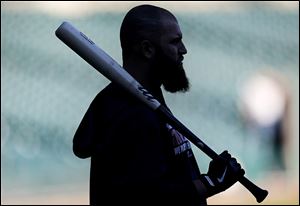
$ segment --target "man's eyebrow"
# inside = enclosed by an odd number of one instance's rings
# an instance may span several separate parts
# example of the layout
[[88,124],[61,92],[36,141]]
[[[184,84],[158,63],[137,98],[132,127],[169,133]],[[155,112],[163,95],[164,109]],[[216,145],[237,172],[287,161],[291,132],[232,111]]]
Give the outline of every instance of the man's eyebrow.
[[174,39],[182,40],[180,39],[182,39],[182,34],[176,34],[175,36],[174,34]]
[[183,35],[179,30],[177,34],[176,32],[176,36],[179,36],[177,37],[182,38]]

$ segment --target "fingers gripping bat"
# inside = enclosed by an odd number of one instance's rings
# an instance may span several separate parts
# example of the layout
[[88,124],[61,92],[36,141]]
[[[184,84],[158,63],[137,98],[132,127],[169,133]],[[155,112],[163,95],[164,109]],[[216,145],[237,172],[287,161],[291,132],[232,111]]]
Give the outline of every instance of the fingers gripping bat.
[[[166,121],[174,127],[190,141],[212,159],[218,158],[218,154],[209,147],[195,135],[177,119],[158,101],[120,65],[111,57],[95,44],[91,39],[67,22],[63,22],[58,28],[55,33],[57,37],[104,76],[113,82],[118,84],[147,105],[160,115],[166,119]],[[253,194],[258,202],[262,202],[268,194],[267,191],[260,188],[244,176],[238,181],[244,186]]]

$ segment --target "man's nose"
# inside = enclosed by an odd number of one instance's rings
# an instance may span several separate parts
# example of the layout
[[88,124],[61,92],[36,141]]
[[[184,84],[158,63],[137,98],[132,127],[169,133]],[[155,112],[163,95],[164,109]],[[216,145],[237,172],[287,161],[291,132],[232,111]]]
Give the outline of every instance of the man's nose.
[[184,55],[185,54],[187,53],[187,50],[184,44],[185,43],[181,43],[181,45],[179,49],[180,54]]

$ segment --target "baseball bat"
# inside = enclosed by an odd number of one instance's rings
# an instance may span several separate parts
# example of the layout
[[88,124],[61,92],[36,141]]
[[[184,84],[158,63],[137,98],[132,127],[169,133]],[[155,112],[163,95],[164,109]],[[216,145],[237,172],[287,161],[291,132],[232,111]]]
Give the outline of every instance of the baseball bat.
[[[55,32],[56,36],[69,47],[87,62],[103,75],[111,81],[118,84],[147,105],[160,115],[190,141],[212,159],[216,159],[219,155],[209,147],[195,135],[168,111],[169,110],[158,101],[137,81],[120,65],[111,57],[96,45],[91,39],[67,22],[63,22]],[[260,188],[244,176],[238,181],[251,192],[259,203],[263,201],[269,192]]]

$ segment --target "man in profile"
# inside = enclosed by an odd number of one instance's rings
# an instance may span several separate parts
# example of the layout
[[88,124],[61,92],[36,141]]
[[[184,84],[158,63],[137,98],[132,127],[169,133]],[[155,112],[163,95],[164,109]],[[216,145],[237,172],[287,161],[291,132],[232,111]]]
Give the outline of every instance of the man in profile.
[[[153,111],[115,84],[111,83],[98,94],[91,104],[76,132],[73,142],[73,152],[80,158],[91,158],[90,189],[90,203],[94,205],[103,203],[113,205],[118,203],[136,205],[154,204],[159,205],[163,204],[174,205],[197,205],[206,204],[207,198],[225,190],[235,183],[238,179],[244,175],[244,171],[236,160],[225,150],[219,158],[210,162],[208,174],[201,174],[191,148],[189,141]],[[183,67],[183,57],[187,52],[182,40],[182,34],[177,20],[173,14],[162,8],[149,5],[142,5],[133,8],[127,13],[121,25],[120,36],[124,69],[128,72],[160,102],[167,107],[162,93],[161,86],[167,91],[172,93],[189,91],[189,82]]]

